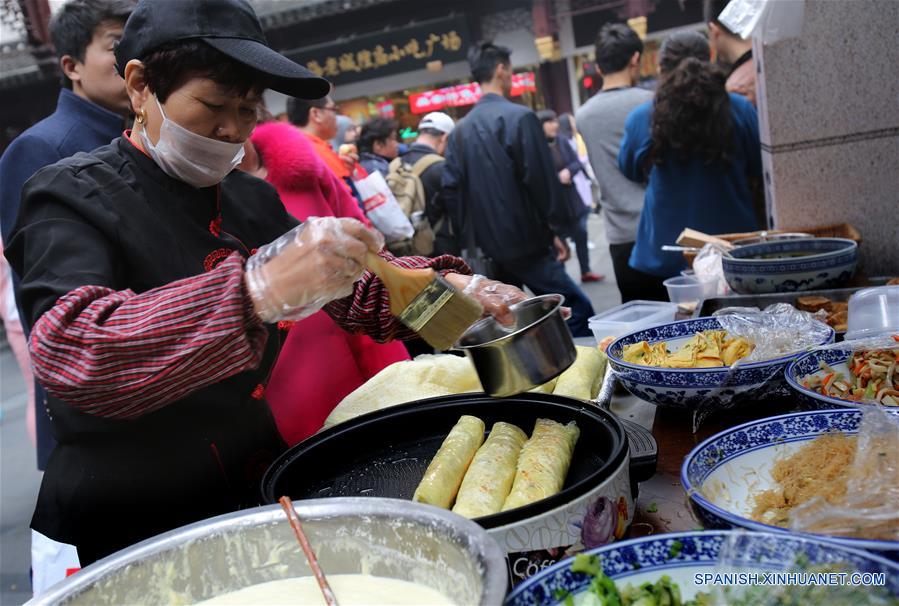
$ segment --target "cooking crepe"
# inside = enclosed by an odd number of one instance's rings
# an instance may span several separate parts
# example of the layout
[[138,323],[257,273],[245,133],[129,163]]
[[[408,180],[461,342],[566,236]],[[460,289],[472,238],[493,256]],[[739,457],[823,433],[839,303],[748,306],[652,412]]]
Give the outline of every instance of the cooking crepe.
[[597,347],[577,346],[577,357],[573,364],[560,375],[554,387],[553,394],[586,400],[591,400],[597,396],[603,379],[606,356]]
[[483,390],[473,365],[468,358],[449,354],[418,356],[413,360],[394,363],[388,366],[344,398],[324,422],[324,429],[362,415],[396,405],[426,398],[470,392],[482,392]]
[[452,504],[470,464],[478,449],[484,441],[485,424],[480,418],[464,414],[452,429],[429,465],[413,496],[413,500],[449,509]]
[[580,432],[575,422],[571,422],[566,425],[547,419],[537,419],[531,438],[523,446],[518,461],[514,482],[510,493],[503,504],[502,511],[517,508],[556,494],[562,489],[571,461],[575,445]]
[[521,448],[527,440],[527,434],[515,425],[503,422],[496,422],[493,427],[485,443],[478,449],[464,478],[452,511],[467,518],[475,518],[499,512],[511,489]]

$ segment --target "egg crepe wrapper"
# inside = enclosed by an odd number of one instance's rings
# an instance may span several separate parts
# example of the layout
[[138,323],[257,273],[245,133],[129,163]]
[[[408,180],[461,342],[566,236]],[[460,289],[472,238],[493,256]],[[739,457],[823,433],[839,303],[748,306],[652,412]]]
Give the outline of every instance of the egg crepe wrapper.
[[[734,308],[717,310],[713,315],[718,321],[722,329],[731,337],[740,337],[752,343],[754,347],[749,354],[730,365],[727,379],[719,388],[711,390],[706,398],[694,411],[693,432],[698,430],[702,422],[710,416],[731,408],[745,401],[736,385],[736,373],[747,365],[792,355],[817,347],[833,335],[832,329],[812,314],[799,310],[787,303],[775,303],[762,310],[754,308]],[[766,397],[775,398],[794,397],[786,382],[782,365],[771,365],[766,376],[759,379],[759,388],[764,384]]]
[[463,414],[449,433],[429,465],[413,496],[414,501],[449,509],[453,503],[467,470],[478,449],[484,441],[485,424],[480,418]]
[[470,519],[493,514],[500,511],[506,498],[511,490],[521,449],[528,438],[527,434],[517,426],[503,422],[496,422],[487,439],[477,452],[463,480],[452,511]]
[[470,358],[446,354],[422,354],[412,360],[400,361],[386,367],[344,398],[327,417],[322,428],[328,428],[369,413],[393,406],[426,398],[484,391]]
[[603,379],[607,356],[596,347],[576,346],[577,356],[573,364],[559,376],[552,393],[556,395],[560,395],[585,400],[592,400],[597,396]]
[[515,477],[511,491],[503,504],[502,512],[529,504],[561,492],[571,462],[574,450],[580,431],[575,422],[571,422],[566,425],[547,419],[537,419],[532,435],[522,448],[517,465]]

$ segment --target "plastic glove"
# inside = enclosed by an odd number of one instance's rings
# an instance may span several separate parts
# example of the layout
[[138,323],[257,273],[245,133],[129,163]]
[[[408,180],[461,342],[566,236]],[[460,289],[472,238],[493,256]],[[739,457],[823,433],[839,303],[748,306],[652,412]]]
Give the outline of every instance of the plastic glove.
[[354,219],[329,217],[321,218],[313,217],[276,240],[262,247],[246,262],[245,281],[256,312],[263,321],[271,323],[284,320],[299,320],[316,312],[329,302],[352,294],[353,283],[362,275],[365,255],[368,251],[377,252],[383,247],[383,237]]
[[[459,276],[459,278],[468,278],[467,283],[462,290],[463,294],[472,297],[481,303],[487,313],[495,317],[497,321],[506,326],[512,326],[515,322],[515,317],[509,309],[511,305],[526,299],[527,295],[517,287],[489,279],[481,275],[470,276]],[[453,280],[448,276],[447,278],[453,285]]]

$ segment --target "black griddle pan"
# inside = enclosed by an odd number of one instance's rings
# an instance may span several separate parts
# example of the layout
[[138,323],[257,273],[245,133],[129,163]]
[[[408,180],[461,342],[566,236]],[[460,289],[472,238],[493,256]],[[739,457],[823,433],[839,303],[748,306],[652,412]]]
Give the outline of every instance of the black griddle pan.
[[576,422],[580,432],[564,487],[560,493],[524,507],[479,518],[476,522],[489,529],[520,521],[547,512],[571,501],[610,478],[620,466],[628,452],[628,438],[620,422],[610,413],[594,405],[563,397],[546,394],[527,394],[499,399],[480,394],[461,394],[412,402],[368,414],[323,431],[291,448],[272,464],[262,480],[262,493],[265,503],[275,503],[283,494],[295,499],[352,496],[366,496],[411,499],[428,465],[451,429],[462,415],[475,415],[485,422],[487,433],[497,420],[516,424],[530,435],[537,418],[547,418],[561,423]]

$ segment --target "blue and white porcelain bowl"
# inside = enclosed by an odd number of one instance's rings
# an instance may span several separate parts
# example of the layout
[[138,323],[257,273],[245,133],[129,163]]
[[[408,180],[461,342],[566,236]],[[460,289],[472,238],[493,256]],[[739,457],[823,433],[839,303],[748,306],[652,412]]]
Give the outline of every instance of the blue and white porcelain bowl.
[[[644,582],[656,582],[663,574],[679,585],[683,601],[693,599],[699,591],[709,592],[711,587],[695,584],[693,575],[723,572],[718,564],[719,554],[729,539],[740,542],[735,547],[746,547],[741,553],[741,562],[751,563],[751,569],[766,572],[783,571],[791,566],[799,555],[811,565],[832,564],[844,565],[854,572],[884,573],[886,590],[892,597],[899,597],[899,565],[874,554],[802,537],[731,531],[692,531],[688,532],[656,535],[611,544],[586,552],[599,556],[604,573],[620,587],[628,584],[636,586]],[[572,559],[566,559],[540,572],[516,587],[506,598],[505,606],[549,606],[561,603],[559,596],[567,594],[575,595],[586,590],[591,580],[587,574],[570,572]]]
[[787,384],[797,395],[801,403],[805,408],[814,409],[831,409],[837,407],[854,407],[858,403],[848,400],[824,395],[817,391],[803,386],[803,380],[812,375],[817,375],[823,377],[827,374],[821,367],[821,361],[825,362],[832,368],[848,377],[849,373],[848,361],[852,353],[847,350],[836,349],[809,352],[798,357],[787,366],[785,373]]
[[773,241],[737,247],[722,258],[724,275],[728,283],[735,292],[743,294],[754,294],[803,291],[839,287],[851,278],[858,260],[858,244],[853,240],[837,238],[812,238],[806,239]]
[[838,431],[848,435],[857,434],[862,415],[858,409],[811,411],[782,415],[743,424],[724,431],[707,439],[691,451],[684,460],[681,472],[681,480],[697,514],[707,528],[741,528],[749,530],[779,533],[785,536],[806,536],[845,546],[879,553],[890,559],[899,560],[899,541],[886,541],[839,537],[810,533],[801,533],[755,521],[749,517],[754,505],[754,496],[777,485],[770,475],[776,460],[789,456],[808,442],[830,431]]
[[[740,401],[760,401],[764,399],[789,394],[782,373],[788,363],[799,354],[738,366],[688,369],[657,368],[624,362],[621,357],[625,346],[644,341],[651,343],[665,341],[670,351],[676,351],[697,333],[707,330],[721,330],[722,326],[716,317],[707,317],[675,322],[634,332],[618,339],[609,346],[607,353],[610,365],[616,371],[618,380],[634,395],[658,406],[693,410],[700,406],[710,407],[730,405]],[[821,345],[834,341],[834,333],[831,328]]]

